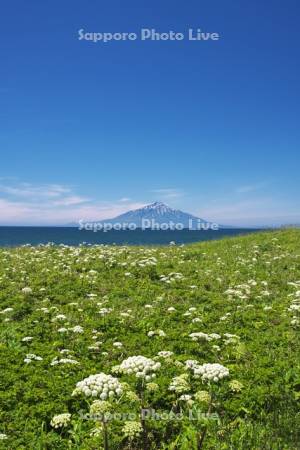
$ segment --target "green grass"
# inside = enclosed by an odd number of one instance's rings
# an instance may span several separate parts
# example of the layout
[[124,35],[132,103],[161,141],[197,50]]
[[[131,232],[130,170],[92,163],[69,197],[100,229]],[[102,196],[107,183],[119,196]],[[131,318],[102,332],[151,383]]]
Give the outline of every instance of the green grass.
[[[108,425],[109,449],[196,449],[205,433],[202,449],[260,450],[300,449],[300,325],[300,310],[289,311],[290,304],[300,305],[300,230],[290,230],[258,233],[246,236],[179,247],[73,247],[53,246],[0,249],[0,365],[1,369],[0,384],[0,433],[7,434],[7,439],[0,441],[0,449],[103,449],[103,434],[90,436],[96,422],[80,418],[80,411],[88,413],[91,399],[71,395],[77,383],[92,374],[105,372],[128,384],[128,391],[111,404],[115,412],[138,414],[140,405],[132,393],[141,394],[142,385],[134,377],[119,373],[114,367],[130,356],[142,355],[161,362],[161,368],[157,371],[155,392],[143,390],[143,405],[152,408],[158,413],[172,411],[181,414],[181,420],[147,420],[145,435],[132,440],[123,435],[123,420],[112,420]],[[230,376],[210,385],[185,370],[185,361],[190,359],[203,363],[219,363],[229,369]],[[179,400],[180,395],[168,390],[172,378],[187,373],[190,401]],[[54,429],[50,423],[53,416],[65,412],[71,413],[71,422],[63,429]],[[198,332],[220,334],[220,339],[193,341],[189,335]],[[190,409],[202,413],[214,413],[209,419],[189,420]],[[213,397],[209,403],[195,399],[194,394],[200,391],[208,391]],[[80,364],[51,364],[54,358],[69,358]],[[43,359],[23,362],[27,354],[35,354]],[[166,359],[157,356],[159,351],[172,351],[172,355]],[[79,324],[83,329],[81,334],[70,329]],[[100,315],[101,308],[110,308],[108,314]],[[23,287],[31,287],[32,293],[22,292]],[[113,342],[122,342],[122,348],[114,347]],[[28,343],[21,340],[28,336],[33,338]],[[157,333],[151,337],[147,336],[150,330]],[[237,336],[229,339],[226,332]],[[160,336],[157,330],[162,330],[166,335]],[[60,353],[65,348],[69,353]]]

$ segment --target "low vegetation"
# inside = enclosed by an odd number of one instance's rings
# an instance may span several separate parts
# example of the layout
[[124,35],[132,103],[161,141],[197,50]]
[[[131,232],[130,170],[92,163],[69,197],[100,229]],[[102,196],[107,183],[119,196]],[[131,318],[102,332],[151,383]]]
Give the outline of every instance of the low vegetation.
[[0,250],[0,323],[1,402],[0,449],[169,449],[300,450],[300,230],[291,230],[268,232],[186,246],[150,247],[84,246],[72,247],[51,245]]

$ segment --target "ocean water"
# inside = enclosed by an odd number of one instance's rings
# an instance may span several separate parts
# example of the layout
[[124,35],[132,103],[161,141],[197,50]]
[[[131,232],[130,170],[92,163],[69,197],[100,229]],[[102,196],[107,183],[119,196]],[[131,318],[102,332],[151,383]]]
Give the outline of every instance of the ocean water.
[[125,245],[165,245],[173,241],[177,244],[181,244],[218,239],[259,231],[256,229],[221,229],[217,231],[210,230],[204,231],[187,230],[177,231],[155,231],[147,230],[123,231],[93,232],[70,227],[8,227],[2,226],[0,229],[0,247],[13,247],[28,244],[35,245],[51,243],[77,246],[84,243],[88,244]]

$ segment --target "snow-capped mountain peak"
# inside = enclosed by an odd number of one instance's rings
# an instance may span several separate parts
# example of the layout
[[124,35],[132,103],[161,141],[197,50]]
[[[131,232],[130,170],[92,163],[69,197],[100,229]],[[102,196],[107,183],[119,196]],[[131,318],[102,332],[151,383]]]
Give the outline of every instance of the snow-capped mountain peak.
[[156,202],[150,204],[145,206],[146,207],[141,208],[138,210],[136,211],[143,211],[146,213],[150,211],[154,211],[158,214],[161,215],[175,212],[176,210],[161,202],[156,201]]

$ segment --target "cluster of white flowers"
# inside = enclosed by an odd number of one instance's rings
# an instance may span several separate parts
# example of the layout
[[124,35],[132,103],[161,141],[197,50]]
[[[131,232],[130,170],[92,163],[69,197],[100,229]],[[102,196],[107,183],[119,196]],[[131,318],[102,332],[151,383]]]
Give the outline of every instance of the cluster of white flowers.
[[234,392],[240,392],[243,388],[244,387],[242,383],[237,380],[232,380],[229,384],[230,389]]
[[32,293],[32,289],[29,287],[25,287],[23,288],[22,289],[22,294],[23,292],[26,296],[27,295]]
[[194,370],[194,368],[199,366],[199,364],[197,360],[186,360],[185,364],[185,368],[188,369]]
[[[293,313],[293,316],[291,321],[291,325],[294,327],[298,327],[300,324],[300,290],[296,290],[295,294],[290,294],[289,297],[294,297],[292,300],[290,305],[288,309],[288,312]],[[291,283],[293,282],[289,283],[287,283],[295,287],[299,288],[299,284],[300,282]]]
[[203,381],[210,381],[217,382],[224,378],[229,376],[229,371],[227,368],[220,364],[216,363],[210,364],[212,363],[207,363],[200,366],[195,366],[194,369],[194,373],[195,377],[201,377]]
[[179,280],[183,279],[183,275],[181,273],[177,273],[173,272],[166,275],[160,275],[160,281],[162,281],[168,284],[177,280]]
[[72,350],[66,349],[61,349],[59,352],[62,354],[67,354],[72,353]]
[[153,382],[150,382],[146,384],[146,390],[149,392],[155,392],[159,390],[159,386],[158,384]]
[[112,309],[111,308],[107,308],[103,307],[105,308],[99,308],[101,309],[97,312],[101,315],[104,316],[112,312]]
[[185,395],[181,395],[179,398],[180,401],[183,401],[190,402],[192,398],[192,396],[188,394],[183,394]]
[[71,419],[71,414],[69,413],[61,413],[63,414],[56,415],[53,417],[50,423],[52,427],[56,428],[54,429],[61,428],[67,426]]
[[243,284],[235,286],[235,288],[230,288],[225,291],[226,292],[224,293],[228,295],[228,299],[231,300],[237,299],[244,300],[248,299],[251,293],[251,285],[247,284]]
[[160,351],[159,353],[158,351],[158,356],[163,358],[167,358],[171,357],[174,353],[171,351]]
[[206,341],[210,341],[215,339],[219,339],[222,337],[218,334],[216,333],[206,334],[208,333],[199,332],[196,332],[192,333],[188,336],[194,341],[199,341],[203,340]]
[[13,308],[12,307],[8,307],[6,308],[1,311],[0,310],[0,314],[5,314],[13,311]]
[[28,364],[35,360],[36,361],[42,361],[43,359],[43,358],[34,354],[27,354],[25,359],[24,360],[25,363]]
[[5,433],[0,433],[0,440],[6,440],[8,437]]
[[107,418],[107,413],[109,413],[110,412],[112,408],[112,404],[108,401],[102,400],[94,400],[90,407],[90,413],[94,416],[102,416],[103,419]]
[[146,309],[153,309],[153,305],[149,304],[145,304],[144,307]]
[[198,317],[196,317],[192,319],[192,323],[198,323],[202,322],[202,319]]
[[161,337],[165,337],[166,335],[166,333],[162,330],[154,330],[156,331],[150,330],[147,334],[148,337],[158,336]]
[[130,315],[131,310],[128,310],[128,312],[120,312],[120,316],[123,317],[127,318],[128,317],[132,317],[131,313]]
[[80,325],[77,325],[72,328],[69,328],[69,330],[75,333],[76,333],[80,334],[84,332],[83,326],[82,328]]
[[220,317],[220,321],[224,321],[228,320],[231,315],[231,313],[229,312],[224,315],[225,316]]
[[129,439],[132,440],[139,437],[141,435],[142,431],[142,426],[140,422],[134,421],[126,421],[122,429],[123,434]]
[[300,303],[293,302],[289,307],[288,310],[290,312],[300,312]]
[[113,346],[117,348],[122,348],[123,346],[124,345],[120,342],[115,342],[114,341]]
[[155,266],[157,265],[157,260],[155,257],[151,256],[147,258],[146,258],[136,261],[132,262],[131,265],[132,267],[139,266],[137,267]]
[[161,364],[149,358],[139,355],[137,356],[133,356],[128,358],[121,363],[120,368],[121,371],[129,375],[134,374],[138,378],[145,378],[146,382],[152,380],[150,379],[155,377],[155,372],[160,368]]
[[225,345],[234,344],[238,344],[240,341],[240,337],[234,334],[226,333],[224,333],[224,343]]
[[194,396],[195,400],[201,403],[205,403],[209,404],[211,400],[211,397],[208,391],[202,390],[204,391],[197,391]]
[[49,365],[53,366],[61,364],[68,364],[75,365],[80,364],[79,362],[73,359],[68,358],[64,358],[58,359],[56,356]]
[[181,393],[186,392],[190,390],[190,386],[188,382],[188,376],[187,374],[183,374],[179,376],[173,378],[169,386],[169,390],[177,393]]
[[293,327],[297,327],[300,326],[300,320],[297,316],[293,316],[291,322],[290,322]]
[[31,342],[33,339],[33,337],[29,336],[27,336],[21,339],[23,340],[20,341],[25,342]]
[[98,373],[100,374],[91,375],[83,380],[76,384],[76,388],[72,395],[82,393],[86,396],[98,397],[102,400],[105,400],[109,398],[113,398],[115,396],[119,396],[123,393],[121,384],[118,379],[111,376],[103,373]]
[[101,341],[95,341],[93,345],[88,346],[88,349],[92,351],[100,351],[100,346],[104,343]]
[[52,320],[52,322],[58,321],[62,321],[67,319],[67,317],[63,314],[59,314],[55,316]]

